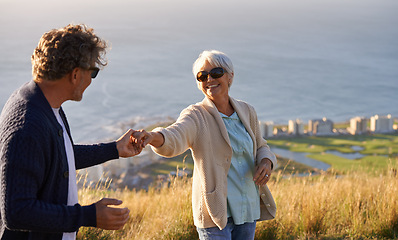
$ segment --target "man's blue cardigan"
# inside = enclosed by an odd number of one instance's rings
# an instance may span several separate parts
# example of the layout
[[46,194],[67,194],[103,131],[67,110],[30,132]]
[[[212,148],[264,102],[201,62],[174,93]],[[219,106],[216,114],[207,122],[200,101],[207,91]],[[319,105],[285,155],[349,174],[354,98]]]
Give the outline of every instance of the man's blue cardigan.
[[[27,83],[13,93],[5,105],[0,117],[0,211],[0,239],[62,239],[62,232],[71,232],[76,231],[82,226],[96,226],[96,214],[95,205],[83,206],[77,204],[73,206],[67,206],[68,184],[68,176],[76,172],[69,172],[61,125],[57,121],[52,109],[36,82],[32,81]],[[72,140],[74,152],[76,169],[86,168],[119,157],[115,142],[93,145],[74,145]],[[66,117],[61,107],[60,113],[69,134],[71,136]]]

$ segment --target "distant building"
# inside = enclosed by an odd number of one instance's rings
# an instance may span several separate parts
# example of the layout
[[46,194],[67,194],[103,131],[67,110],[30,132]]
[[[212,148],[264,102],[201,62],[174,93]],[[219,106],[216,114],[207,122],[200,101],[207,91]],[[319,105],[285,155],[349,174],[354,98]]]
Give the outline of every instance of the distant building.
[[308,133],[315,135],[326,135],[333,134],[333,123],[332,121],[325,118],[321,119],[319,119],[309,120],[308,127]]
[[350,119],[350,126],[348,130],[353,135],[366,133],[368,130],[368,119],[364,117],[355,117]]
[[289,120],[288,127],[288,132],[289,134],[298,135],[303,135],[304,133],[304,126],[303,122],[299,119],[295,119],[297,120]]
[[260,122],[260,130],[262,137],[266,139],[273,136],[274,134],[274,129],[273,131],[274,126],[274,122],[270,121],[266,121],[268,122]]
[[285,136],[289,135],[287,133],[287,129],[283,127],[281,128],[274,128],[274,132],[273,130],[274,136],[275,136],[282,137],[280,136]]
[[371,117],[370,120],[370,130],[371,132],[382,133],[390,132],[394,131],[393,126],[393,119],[389,113],[387,116],[382,116],[376,115]]

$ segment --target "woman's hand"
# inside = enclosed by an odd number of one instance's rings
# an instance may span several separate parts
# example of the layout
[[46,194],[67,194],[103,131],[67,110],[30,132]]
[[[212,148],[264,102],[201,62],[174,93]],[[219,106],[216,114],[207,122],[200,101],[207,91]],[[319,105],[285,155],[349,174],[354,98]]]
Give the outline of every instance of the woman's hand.
[[255,168],[255,173],[253,179],[256,185],[261,186],[265,185],[269,180],[271,175],[272,169],[272,163],[270,159],[266,158],[265,158],[261,160],[261,161]]
[[131,138],[133,142],[134,143],[142,147],[143,148],[148,144],[149,144],[155,147],[159,147],[163,145],[164,141],[164,139],[163,134],[162,134],[158,132],[148,132],[144,130],[138,130],[140,131],[136,131],[132,134]]
[[153,139],[153,137],[150,133],[152,132],[148,132],[142,129],[142,130],[135,131],[132,135],[131,138],[132,142],[143,148],[148,144],[150,144]]

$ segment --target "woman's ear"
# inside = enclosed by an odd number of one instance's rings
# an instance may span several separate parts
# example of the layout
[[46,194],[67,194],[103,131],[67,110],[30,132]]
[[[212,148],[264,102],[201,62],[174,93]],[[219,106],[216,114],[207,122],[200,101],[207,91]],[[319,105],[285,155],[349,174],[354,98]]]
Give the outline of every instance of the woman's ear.
[[229,79],[228,80],[229,82],[228,87],[230,87],[233,81],[234,73],[233,72],[229,74]]

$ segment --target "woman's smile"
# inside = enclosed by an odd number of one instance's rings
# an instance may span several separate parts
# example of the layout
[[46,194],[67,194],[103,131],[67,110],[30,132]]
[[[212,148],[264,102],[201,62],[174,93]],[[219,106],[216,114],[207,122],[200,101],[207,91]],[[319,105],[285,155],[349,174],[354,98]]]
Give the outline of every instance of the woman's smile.
[[[210,99],[216,103],[216,105],[219,100],[224,100],[228,98],[228,92],[229,88],[228,81],[229,83],[229,78],[228,74],[224,74],[224,75],[218,78],[213,78],[210,74],[208,77],[207,81],[200,82],[198,83],[203,93]],[[206,61],[202,68],[201,67],[200,71],[205,71],[209,72],[216,67],[210,64]]]
[[221,85],[219,84],[213,84],[206,87],[207,88],[211,88],[209,89],[215,88]]

